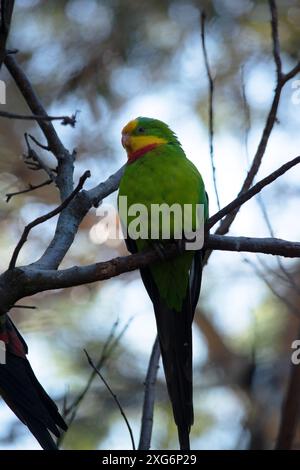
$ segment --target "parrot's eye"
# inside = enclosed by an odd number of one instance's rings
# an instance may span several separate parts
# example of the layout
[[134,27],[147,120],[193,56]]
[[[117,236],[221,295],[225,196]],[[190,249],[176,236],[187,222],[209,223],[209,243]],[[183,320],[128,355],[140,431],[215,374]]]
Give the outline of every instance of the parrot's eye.
[[143,134],[145,131],[146,130],[142,127],[138,127],[137,131],[139,134]]

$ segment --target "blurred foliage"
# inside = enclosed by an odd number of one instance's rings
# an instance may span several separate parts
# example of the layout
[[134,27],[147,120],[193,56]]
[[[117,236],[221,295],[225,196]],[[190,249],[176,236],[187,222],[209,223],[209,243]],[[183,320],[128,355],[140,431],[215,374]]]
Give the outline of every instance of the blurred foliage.
[[[70,114],[80,109],[78,126],[73,130],[55,125],[68,147],[77,149],[77,177],[85,167],[92,170],[93,182],[100,181],[119,165],[113,125],[120,113],[128,103],[148,90],[159,92],[172,88],[187,104],[187,109],[205,124],[207,119],[207,80],[204,73],[200,37],[200,15],[203,8],[207,14],[207,45],[216,87],[216,132],[227,132],[229,128],[242,136],[246,122],[240,111],[243,107],[241,71],[243,67],[246,84],[257,64],[266,64],[273,69],[268,6],[266,0],[216,0],[210,1],[150,0],[18,0],[16,5],[10,37],[10,47],[19,48],[18,58],[50,113]],[[243,334],[227,334],[211,322],[210,307],[202,305],[197,321],[208,346],[206,360],[195,366],[195,404],[197,422],[193,429],[194,445],[201,445],[201,437],[214,432],[218,420],[214,400],[220,404],[219,393],[224,397],[224,408],[235,405],[240,411],[240,423],[221,422],[218,427],[235,426],[232,441],[223,440],[225,447],[270,447],[275,439],[283,387],[285,382],[290,344],[296,321],[277,300],[267,294],[253,315],[253,321]],[[21,331],[33,342],[38,338],[41,350],[51,365],[50,370],[53,395],[62,408],[66,394],[67,405],[81,392],[91,372],[83,352],[84,347],[97,361],[113,323],[119,315],[117,295],[107,299],[106,291],[109,281],[100,284],[41,294],[27,301],[39,307],[36,311],[14,311],[13,315]],[[124,435],[125,427],[115,406],[102,383],[96,378],[63,442],[63,448],[86,449],[110,445],[110,435],[115,432]],[[149,352],[138,354],[126,340],[126,331],[103,369],[103,373],[118,396],[138,436],[143,393],[143,383]],[[0,198],[0,261],[2,270],[6,269],[9,257],[25,223],[54,206],[58,200],[55,188],[48,186],[33,193],[15,197],[8,204]],[[2,194],[24,188],[28,182],[37,184],[44,176],[28,171],[20,157],[24,151],[23,133],[28,130],[43,141],[36,125],[26,122],[2,120],[0,124],[0,190]],[[63,266],[81,264],[125,254],[124,245],[95,245],[90,242],[89,230],[97,220],[92,212],[86,218]],[[282,53],[285,66],[290,66],[299,56],[300,0],[278,1]],[[160,372],[157,394],[153,447],[176,447],[176,432],[171,415],[163,378]],[[45,226],[35,229],[22,253],[21,262],[30,262],[37,258],[53,234],[54,220]],[[29,113],[11,79],[4,74],[8,86],[7,111]],[[1,437],[2,446],[17,443],[24,431],[15,420]],[[266,113],[259,103],[251,102],[251,115],[254,122],[262,122]],[[283,283],[283,294],[294,298],[295,306],[299,309],[299,298],[289,286]],[[124,288],[138,276],[136,272],[120,278]],[[40,151],[42,157],[52,162],[46,152]],[[269,78],[273,87],[274,75]]]

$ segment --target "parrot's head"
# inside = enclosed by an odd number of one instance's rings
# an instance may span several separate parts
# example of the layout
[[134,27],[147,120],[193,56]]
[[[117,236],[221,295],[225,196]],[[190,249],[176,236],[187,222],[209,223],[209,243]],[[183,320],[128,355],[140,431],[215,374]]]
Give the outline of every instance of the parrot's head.
[[179,145],[176,135],[171,130],[165,123],[159,120],[145,117],[138,117],[127,124],[122,131],[122,145],[126,150],[128,158],[128,162],[132,162],[146,153],[160,145],[171,144],[175,144]]

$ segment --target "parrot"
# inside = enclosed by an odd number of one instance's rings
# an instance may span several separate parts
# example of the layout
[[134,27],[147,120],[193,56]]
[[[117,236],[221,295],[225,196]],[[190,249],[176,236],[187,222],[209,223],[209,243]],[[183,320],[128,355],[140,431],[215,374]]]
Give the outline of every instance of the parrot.
[[26,356],[28,352],[27,344],[8,315],[0,316],[0,395],[18,418],[25,424],[44,450],[57,450],[57,447],[50,433],[51,431],[57,438],[61,435],[59,428],[64,431],[68,430],[64,420],[60,414],[56,405],[48,395],[37,379]]
[[[203,226],[208,217],[208,198],[202,177],[192,162],[187,158],[175,133],[162,121],[147,117],[136,117],[123,128],[121,142],[127,153],[127,159],[124,172],[119,184],[118,203],[119,216],[127,248],[132,253],[137,253],[150,248],[157,249],[161,256],[157,262],[140,269],[141,278],[153,305],[157,327],[157,331],[168,392],[172,406],[174,419],[177,427],[180,450],[190,450],[190,430],[194,420],[193,403],[192,338],[192,323],[199,296],[202,276],[203,249],[181,251],[175,259],[165,259],[163,249],[168,240],[163,239],[163,231],[158,227],[151,227],[155,222],[149,216],[141,219],[140,224],[147,224],[142,236],[131,236],[129,229],[130,224],[134,219],[134,215],[129,209],[136,204],[145,206],[149,212],[154,205],[167,204],[169,208],[175,203],[183,209],[187,205],[192,208],[191,216],[193,229],[197,228],[196,208],[199,203],[203,208]],[[178,230],[178,221],[170,216],[170,239],[174,238]],[[151,237],[153,228],[159,234],[155,239]],[[126,205],[120,202],[126,198]],[[184,239],[183,233],[180,238]]]

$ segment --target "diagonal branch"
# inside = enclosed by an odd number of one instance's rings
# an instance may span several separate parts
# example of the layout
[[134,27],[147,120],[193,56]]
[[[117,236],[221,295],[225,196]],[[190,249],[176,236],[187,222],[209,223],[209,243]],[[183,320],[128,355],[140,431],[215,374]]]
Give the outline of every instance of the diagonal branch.
[[79,196],[64,212],[60,214],[54,237],[50,244],[43,255],[36,263],[39,267],[52,268],[57,268],[72,244],[77,231],[80,224],[83,219],[92,206],[97,207],[103,199],[118,189],[119,183],[124,171],[125,165],[109,177],[106,181],[102,182],[95,187],[87,191],[81,192]]
[[27,166],[32,170],[44,170],[49,177],[53,182],[56,182],[56,175],[54,174],[54,170],[52,171],[42,160],[31,146],[29,141],[29,137],[32,138],[26,133],[25,132],[24,136],[27,148],[27,155],[24,155],[24,161]]
[[[286,163],[269,175],[260,181],[247,191],[242,193],[235,199],[210,218],[209,219],[207,224],[209,229],[211,228],[220,220],[225,216],[229,217],[237,211],[246,202],[261,191],[264,187],[272,183],[281,176],[292,168],[300,163],[300,155],[292,160]],[[219,230],[217,230],[215,234],[219,234]]]
[[129,432],[131,440],[132,445],[132,449],[135,450],[135,444],[133,435],[131,427],[124,411],[116,395],[112,390],[108,383],[105,379],[101,373],[99,369],[97,369],[89,355],[87,351],[85,349],[84,351],[85,353],[89,363],[92,368],[95,372],[100,378],[109,392],[113,398],[119,409],[122,416],[123,417]]
[[[291,70],[286,74],[282,74],[281,67],[280,50],[279,45],[277,12],[276,5],[274,0],[270,0],[269,2],[271,14],[271,26],[273,49],[273,54],[276,66],[276,70],[277,82],[272,103],[267,118],[262,134],[258,147],[253,159],[252,163],[245,180],[239,193],[239,196],[250,188],[260,168],[272,130],[276,121],[277,113],[281,96],[282,90],[285,84],[297,74],[300,70],[300,62]],[[229,230],[238,212],[239,208],[237,208],[226,216],[216,231],[216,234],[225,235]],[[209,252],[206,257],[209,258]]]
[[[46,119],[49,117],[39,99],[32,87],[30,82],[20,66],[17,63],[14,57],[8,54],[5,59],[5,64],[12,77],[14,78],[16,84],[23,96],[28,106],[33,114],[41,117],[37,122],[46,138],[49,148],[58,161],[58,174],[56,181],[58,187],[60,191],[62,201],[73,191],[74,153],[72,154],[66,149],[59,138],[51,121]],[[41,119],[44,116],[46,120]]]
[[35,190],[50,184],[53,182],[52,179],[49,179],[37,185],[31,185],[33,184],[29,183],[28,188],[16,192],[8,193],[6,195],[6,202],[9,202],[11,198],[17,195],[24,194],[30,192],[35,191]]
[[25,227],[22,235],[13,253],[9,266],[9,271],[15,267],[17,259],[19,253],[26,241],[29,233],[32,228],[38,225],[43,223],[61,212],[71,201],[82,188],[87,178],[90,177],[90,172],[86,171],[81,177],[77,186],[71,194],[56,208],[48,213],[44,215],[39,217],[30,223]]

